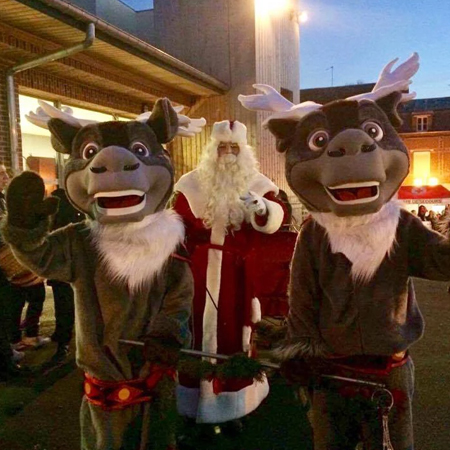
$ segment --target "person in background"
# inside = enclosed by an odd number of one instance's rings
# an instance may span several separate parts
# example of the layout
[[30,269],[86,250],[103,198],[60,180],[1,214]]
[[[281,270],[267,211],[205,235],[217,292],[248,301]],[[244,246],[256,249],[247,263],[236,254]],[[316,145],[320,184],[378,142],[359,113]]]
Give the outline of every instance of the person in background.
[[428,213],[426,220],[430,222],[432,230],[438,231],[438,219],[435,212],[432,210],[431,209]]
[[[20,272],[14,279],[10,280],[11,305],[11,319],[12,323],[11,336],[12,347],[16,350],[38,349],[50,343],[51,338],[39,335],[40,325],[40,320],[46,295],[45,290],[44,280],[21,266]],[[21,320],[23,309],[27,306],[24,321]]]
[[[23,358],[24,354],[12,349],[10,342],[9,331],[11,327],[10,307],[9,303],[10,293],[10,284],[2,269],[0,269],[0,381],[7,381],[20,375],[22,371],[17,362]],[[6,209],[5,197],[3,192],[10,180],[7,170],[4,164],[0,164],[0,220]],[[6,246],[0,240],[0,249]]]
[[[14,359],[20,359],[20,350],[32,348],[39,348],[49,343],[50,339],[39,335],[39,323],[42,312],[45,299],[45,289],[43,280],[24,268],[17,262],[8,246],[2,246],[0,258],[1,262],[4,266],[4,274],[7,278],[8,283],[4,285],[2,295],[8,311],[9,333],[9,337],[12,344]],[[10,179],[6,167],[2,164],[0,167],[0,203],[1,215],[3,215],[6,209],[5,197],[3,191],[8,184]],[[26,303],[27,307],[24,323],[21,321],[23,309]],[[22,330],[25,330],[25,336],[22,336]]]
[[[74,293],[70,284],[56,280],[48,280],[47,285],[51,286],[54,298],[55,316],[55,330],[51,337],[52,341],[57,343],[57,348],[55,353],[51,359],[49,364],[56,364],[65,360],[69,353],[69,346],[73,333],[75,316],[74,305]],[[52,226],[52,230],[64,227],[72,223],[80,222],[84,220],[84,215],[72,206],[67,197],[65,190],[58,186],[57,189],[50,194],[59,199],[58,211],[53,218]]]
[[421,220],[425,222],[426,221],[427,209],[424,205],[420,205],[418,209],[418,213],[417,215]]

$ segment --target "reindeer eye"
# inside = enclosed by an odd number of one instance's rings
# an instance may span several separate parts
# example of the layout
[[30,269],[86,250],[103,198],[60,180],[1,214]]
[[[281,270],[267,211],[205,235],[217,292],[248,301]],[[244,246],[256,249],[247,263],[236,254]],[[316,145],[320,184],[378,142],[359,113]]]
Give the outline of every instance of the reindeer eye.
[[311,150],[316,151],[323,149],[328,143],[329,141],[329,137],[328,133],[324,130],[317,130],[310,135],[308,139],[308,145]]
[[148,149],[143,143],[139,142],[134,142],[131,147],[131,151],[137,156],[141,157],[145,157],[149,156],[150,153]]
[[83,147],[82,154],[82,158],[88,160],[86,159],[90,159],[96,155],[99,151],[99,145],[94,142],[89,142]]
[[384,134],[383,130],[379,124],[375,122],[370,121],[366,121],[368,122],[363,123],[362,128],[370,137],[376,141],[380,141],[383,138]]

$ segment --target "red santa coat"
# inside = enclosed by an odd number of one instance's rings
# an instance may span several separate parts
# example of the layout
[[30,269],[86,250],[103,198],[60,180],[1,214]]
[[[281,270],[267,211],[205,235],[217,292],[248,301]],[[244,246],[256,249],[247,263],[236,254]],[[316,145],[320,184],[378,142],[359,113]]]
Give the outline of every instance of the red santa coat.
[[[191,254],[195,288],[193,307],[193,328],[194,348],[213,353],[232,354],[250,350],[251,335],[253,324],[260,320],[260,311],[259,302],[254,296],[247,279],[251,274],[246,273],[245,258],[258,242],[257,234],[262,233],[273,233],[278,230],[283,221],[284,213],[282,203],[275,198],[278,188],[265,176],[257,172],[249,186],[250,190],[263,197],[268,211],[268,218],[263,220],[254,214],[248,217],[239,230],[225,233],[222,224],[218,220],[211,229],[205,228],[202,220],[208,197],[201,192],[195,169],[181,178],[174,188],[178,194],[173,207],[183,218],[186,228],[187,247]],[[215,395],[212,382],[203,381],[197,386],[187,383],[183,384],[183,377],[180,377],[181,384],[178,389],[178,404],[180,413],[189,417],[195,417],[198,422],[218,423],[244,416],[254,410],[267,395],[269,390],[267,380],[261,383],[251,380],[234,380],[223,387],[223,392]]]

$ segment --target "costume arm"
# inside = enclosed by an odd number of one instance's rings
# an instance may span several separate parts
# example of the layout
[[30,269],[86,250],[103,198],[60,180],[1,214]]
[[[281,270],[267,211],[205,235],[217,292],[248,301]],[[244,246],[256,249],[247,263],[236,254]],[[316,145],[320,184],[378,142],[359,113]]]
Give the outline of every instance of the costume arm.
[[288,331],[287,342],[279,351],[280,359],[289,359],[299,356],[323,356],[328,353],[328,349],[322,338],[318,327],[321,292],[319,281],[318,259],[312,250],[311,243],[314,237],[313,232],[316,224],[310,220],[304,224],[297,241],[292,264],[289,291],[289,312],[287,320]]
[[20,263],[35,273],[43,278],[49,279],[53,279],[66,282],[72,282],[74,277],[72,265],[70,237],[74,232],[74,228],[70,227],[48,234],[49,222],[42,222],[39,227],[31,229],[25,229],[14,226],[8,223],[7,219],[2,222],[2,232],[4,241],[11,245],[14,254]]
[[173,258],[168,269],[167,277],[168,281],[166,291],[161,308],[157,315],[153,318],[149,326],[146,337],[166,339],[170,341],[175,341],[182,346],[187,346],[190,344],[191,336],[189,328],[189,320],[191,312],[191,307],[193,295],[193,279],[186,252],[180,250]]
[[276,198],[274,192],[269,192],[263,196],[262,199],[266,207],[266,214],[261,216],[260,216],[254,212],[251,213],[250,220],[253,227],[256,230],[264,233],[271,234],[277,231],[283,223],[286,212],[283,202]]
[[[446,281],[450,279],[450,240],[443,235],[431,230],[424,226],[418,218],[408,215],[406,221],[408,222],[403,226],[407,227],[408,235],[408,274],[411,276],[439,281]],[[445,234],[450,235],[448,229]]]

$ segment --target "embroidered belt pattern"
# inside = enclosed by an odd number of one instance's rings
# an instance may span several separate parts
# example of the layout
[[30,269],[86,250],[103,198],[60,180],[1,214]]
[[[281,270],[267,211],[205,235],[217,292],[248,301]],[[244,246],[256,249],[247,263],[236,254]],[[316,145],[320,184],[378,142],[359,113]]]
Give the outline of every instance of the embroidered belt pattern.
[[175,368],[154,364],[148,377],[129,380],[113,381],[108,381],[100,380],[87,373],[84,374],[84,391],[87,401],[106,410],[119,410],[133,405],[151,401],[154,395],[154,390],[162,378],[166,376],[175,381],[176,376]]

